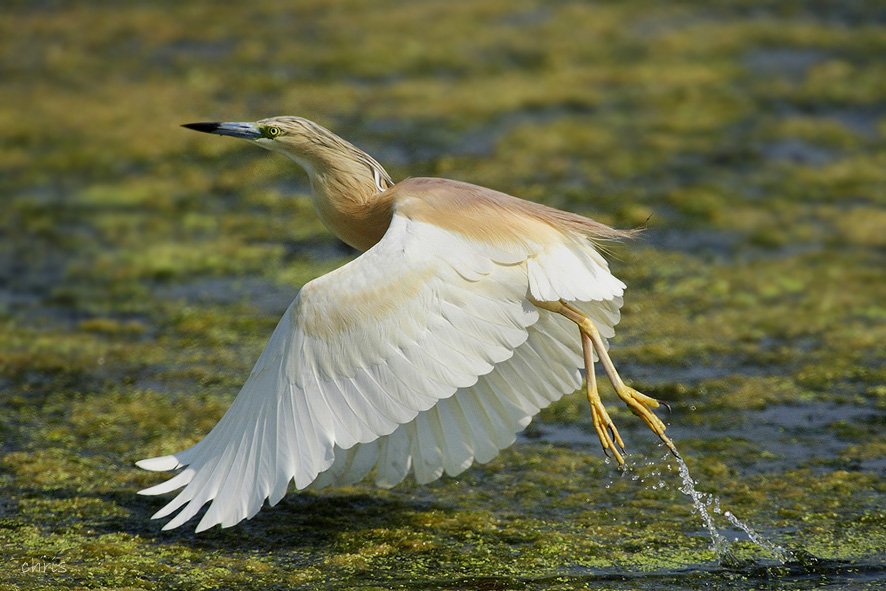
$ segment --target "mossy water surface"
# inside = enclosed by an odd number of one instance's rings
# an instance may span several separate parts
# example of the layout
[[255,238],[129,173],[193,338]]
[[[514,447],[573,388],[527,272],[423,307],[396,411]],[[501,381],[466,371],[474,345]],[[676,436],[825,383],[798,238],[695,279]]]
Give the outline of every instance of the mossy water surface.
[[[299,2],[288,5],[262,0],[243,6],[202,3],[9,2],[1,23],[0,147],[0,452],[0,543],[3,549],[0,588],[489,589],[877,589],[886,575],[886,436],[886,71],[886,7],[882,3],[702,2]],[[189,121],[254,119],[294,113],[317,120],[374,154],[397,177],[432,175],[468,180],[626,227],[647,226],[638,242],[612,247],[612,268],[629,286],[612,357],[632,385],[671,404],[664,417],[702,492],[720,500],[716,523],[732,543],[737,562],[720,565],[707,532],[680,487],[675,463],[606,387],[604,393],[631,453],[625,474],[600,454],[583,397],[573,394],[543,412],[516,444],[490,463],[424,487],[407,482],[387,492],[365,484],[319,493],[293,493],[252,520],[227,530],[162,532],[150,516],[164,501],[134,495],[160,478],[132,466],[137,459],[178,451],[199,440],[224,413],[298,286],[354,256],[328,236],[310,209],[305,176],[287,160],[228,139],[201,136],[176,127]],[[796,562],[781,566],[722,516],[727,510],[770,540],[796,552]]]

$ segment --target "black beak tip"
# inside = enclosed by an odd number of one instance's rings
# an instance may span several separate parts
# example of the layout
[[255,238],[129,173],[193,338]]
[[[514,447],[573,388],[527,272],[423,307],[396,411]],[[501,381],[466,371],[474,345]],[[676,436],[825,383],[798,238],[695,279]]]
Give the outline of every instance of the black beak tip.
[[193,130],[206,133],[214,133],[220,126],[220,122],[201,122],[199,123],[195,123],[183,124],[182,127]]

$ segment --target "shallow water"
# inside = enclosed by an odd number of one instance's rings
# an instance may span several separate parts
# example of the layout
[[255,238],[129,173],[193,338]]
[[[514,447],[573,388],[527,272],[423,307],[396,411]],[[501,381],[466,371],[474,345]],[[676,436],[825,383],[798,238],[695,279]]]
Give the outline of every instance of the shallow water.
[[[666,452],[658,458],[645,453],[638,457],[629,455],[621,477],[630,479],[651,490],[667,487],[681,491],[705,535],[715,556],[714,565],[699,569],[663,570],[637,576],[605,570],[569,579],[572,584],[584,583],[615,584],[612,589],[750,589],[762,588],[868,590],[886,582],[886,551],[869,560],[838,560],[818,558],[804,546],[802,538],[784,541],[784,530],[759,529],[752,523],[744,521],[720,500],[717,492],[702,492],[683,459]],[[830,426],[847,422],[882,418],[882,414],[868,408],[856,408],[824,403],[812,403],[805,405],[784,405],[744,414],[741,420],[729,428],[679,426],[679,419],[673,419],[669,430],[679,448],[681,439],[739,437],[758,446],[770,459],[743,466],[742,471],[749,476],[776,472],[837,455],[848,445]],[[584,449],[600,448],[597,435],[589,425],[547,423],[533,426],[518,441],[537,444],[546,443]],[[733,550],[738,542],[750,542],[755,549],[738,558]],[[882,470],[880,460],[855,468],[863,470]],[[780,500],[766,496],[766,502],[776,509]],[[638,472],[637,467],[652,468],[651,472]]]
[[[0,149],[0,500],[1,587],[244,589],[880,589],[886,584],[886,307],[886,191],[886,99],[881,60],[886,12],[878,2],[619,3],[384,2],[203,4],[162,2],[120,5],[90,2],[10,2],[0,22],[0,118],[4,131]],[[542,413],[512,447],[488,464],[422,487],[409,481],[388,492],[365,483],[317,494],[291,492],[278,506],[228,530],[162,532],[150,516],[164,501],[135,496],[158,478],[133,468],[135,460],[184,449],[208,431],[227,408],[296,290],[355,254],[331,239],[311,211],[306,178],[288,161],[229,139],[195,135],[177,125],[199,120],[243,120],[284,113],[314,118],[372,153],[398,179],[429,174],[469,181],[587,215],[619,227],[647,227],[637,242],[610,246],[613,271],[629,285],[612,355],[623,377],[640,390],[671,405],[660,413],[688,468],[706,526],[675,461],[603,385],[603,397],[627,444],[629,469],[622,472],[601,453],[582,395],[567,396]],[[64,573],[22,568],[37,563],[64,567]],[[729,553],[712,548],[712,530]]]

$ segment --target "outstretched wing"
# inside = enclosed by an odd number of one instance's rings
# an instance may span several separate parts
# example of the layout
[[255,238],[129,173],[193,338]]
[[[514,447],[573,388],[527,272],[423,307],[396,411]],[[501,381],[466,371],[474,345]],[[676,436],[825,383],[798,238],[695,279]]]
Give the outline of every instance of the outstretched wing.
[[566,333],[569,324],[554,315],[539,323],[540,313],[528,298],[584,301],[605,337],[617,321],[623,287],[588,241],[570,232],[552,231],[558,240],[540,245],[527,238],[484,240],[398,212],[381,241],[354,261],[305,285],[282,318],[236,400],[214,429],[196,445],[177,454],[138,462],[145,470],[182,470],[166,482],[140,492],[151,495],[183,490],[153,517],[162,518],[182,509],[163,529],[179,527],[211,502],[196,531],[220,524],[225,528],[256,514],[266,500],[277,504],[293,479],[297,489],[359,479],[376,465],[379,484],[394,485],[412,468],[420,482],[432,480],[444,472],[457,473],[476,461],[488,461],[513,439],[539,409],[580,384],[578,336],[570,343]]
[[528,338],[526,328],[536,321],[539,313],[527,300],[527,270],[520,264],[529,254],[525,246],[481,248],[435,226],[395,215],[389,230],[378,244],[346,266],[306,284],[284,315],[234,403],[213,430],[195,446],[174,455],[140,461],[138,466],[152,470],[184,469],[167,482],[140,492],[144,494],[159,494],[185,488],[153,517],[160,518],[184,507],[164,528],[174,528],[189,520],[206,502],[213,501],[196,531],[221,523],[224,528],[256,514],[267,497],[273,505],[282,498],[291,479],[300,490],[333,464],[335,448],[346,449],[385,436],[461,388],[471,386]]
[[[363,479],[375,467],[375,485],[388,488],[399,483],[412,471],[417,482],[423,484],[439,478],[444,472],[451,476],[458,475],[475,463],[486,463],[515,441],[517,433],[526,427],[539,410],[581,386],[582,378],[579,368],[583,365],[581,346],[575,324],[560,315],[539,309],[539,320],[528,328],[528,339],[516,348],[510,358],[496,365],[490,373],[480,376],[473,386],[458,389],[453,396],[439,401],[435,406],[418,414],[411,422],[401,425],[390,435],[345,450],[335,448],[335,462],[310,485],[311,490],[333,485],[348,485]],[[594,322],[604,337],[611,337],[619,317],[621,298],[576,303]]]

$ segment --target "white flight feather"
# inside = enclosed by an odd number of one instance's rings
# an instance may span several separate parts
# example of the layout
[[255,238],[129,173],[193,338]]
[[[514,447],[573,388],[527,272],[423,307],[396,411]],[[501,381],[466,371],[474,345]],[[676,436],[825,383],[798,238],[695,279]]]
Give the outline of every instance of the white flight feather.
[[[234,403],[215,428],[195,446],[172,455],[138,462],[146,470],[184,469],[165,483],[143,490],[141,494],[160,494],[183,488],[154,518],[162,518],[182,509],[163,529],[178,527],[210,503],[196,531],[218,524],[226,527],[257,514],[266,498],[273,505],[283,497],[291,480],[300,489],[357,482],[374,469],[379,486],[394,486],[412,471],[419,484],[462,472],[474,462],[486,463],[511,443],[538,410],[580,386],[582,361],[578,330],[567,319],[535,308],[528,300],[570,300],[591,317],[604,337],[613,336],[624,287],[587,240],[566,235],[562,246],[544,248],[535,244],[489,247],[431,225],[395,215],[388,232],[376,246],[345,266],[306,285],[283,316]],[[337,321],[341,326],[323,326],[323,319]]]

